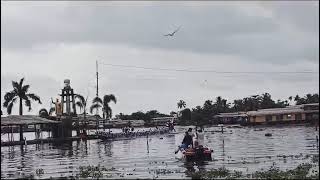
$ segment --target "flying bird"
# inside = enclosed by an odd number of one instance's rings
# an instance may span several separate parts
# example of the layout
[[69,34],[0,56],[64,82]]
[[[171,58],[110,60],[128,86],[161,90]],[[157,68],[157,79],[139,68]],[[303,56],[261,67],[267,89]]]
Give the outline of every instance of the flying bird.
[[179,30],[181,26],[179,26],[178,29],[177,28],[174,32],[167,34],[163,35],[165,36],[174,36],[175,33]]

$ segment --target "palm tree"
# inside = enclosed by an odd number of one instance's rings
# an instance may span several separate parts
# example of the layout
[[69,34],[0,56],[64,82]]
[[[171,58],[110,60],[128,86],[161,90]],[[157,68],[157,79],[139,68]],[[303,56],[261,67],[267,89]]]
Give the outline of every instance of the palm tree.
[[39,116],[42,117],[47,117],[51,115],[55,110],[54,106],[53,108],[52,106],[49,110],[48,112],[45,108],[40,109],[39,112]]
[[112,110],[109,105],[109,104],[112,100],[115,104],[117,102],[116,97],[112,94],[108,95],[106,95],[103,97],[103,101],[101,98],[97,97],[96,96],[93,100],[93,104],[90,108],[90,111],[92,114],[93,110],[93,109],[97,109],[102,107],[103,114],[103,118],[111,118],[112,116]]
[[76,107],[77,105],[80,109],[80,112],[83,108],[83,113],[85,117],[86,113],[86,108],[88,96],[86,99],[81,95],[79,94],[75,94],[75,99],[79,100],[76,102]]
[[103,101],[102,102],[101,98],[97,97],[95,97],[92,102],[93,103],[90,108],[90,113],[93,113],[93,110],[96,109],[96,111],[100,110],[98,109],[102,107]]
[[25,101],[25,105],[30,109],[28,109],[30,112],[31,108],[31,103],[30,99],[39,102],[39,104],[42,104],[40,97],[32,93],[27,93],[30,86],[31,85],[23,85],[24,78],[22,78],[19,83],[15,81],[12,81],[13,90],[5,94],[4,99],[5,100],[3,104],[4,107],[7,108],[7,113],[10,115],[12,111],[12,108],[15,102],[19,99],[19,115],[23,115],[23,108],[22,104],[23,100]]
[[181,109],[186,107],[186,105],[185,101],[181,100],[177,103],[178,108]]
[[44,108],[43,108],[39,110],[39,116],[42,117],[48,117],[49,116],[49,112]]
[[109,104],[112,100],[115,104],[117,102],[116,97],[112,94],[108,95],[105,95],[103,99],[103,106],[102,110],[104,114],[103,113],[103,117],[110,118],[112,117],[112,110],[110,106],[109,105]]

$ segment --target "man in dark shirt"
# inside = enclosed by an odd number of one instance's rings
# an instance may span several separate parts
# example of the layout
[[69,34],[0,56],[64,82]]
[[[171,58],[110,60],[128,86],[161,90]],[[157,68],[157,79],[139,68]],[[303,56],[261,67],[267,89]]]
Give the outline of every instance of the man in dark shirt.
[[175,154],[178,153],[178,152],[181,148],[186,149],[188,148],[188,146],[193,144],[192,141],[193,143],[192,136],[187,132],[185,132],[185,134],[184,138],[182,142],[182,146],[181,144],[178,148],[179,149],[175,151]]

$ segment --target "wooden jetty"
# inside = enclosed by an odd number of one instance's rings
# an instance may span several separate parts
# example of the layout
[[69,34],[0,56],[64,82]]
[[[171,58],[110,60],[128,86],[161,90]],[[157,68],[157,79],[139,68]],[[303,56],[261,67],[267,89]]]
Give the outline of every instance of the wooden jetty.
[[37,144],[52,143],[62,143],[75,141],[86,140],[91,140],[100,139],[108,141],[130,140],[140,137],[147,137],[152,135],[161,134],[165,134],[171,132],[167,129],[169,128],[163,128],[165,129],[138,132],[120,133],[115,133],[99,132],[98,131],[96,135],[88,135],[80,137],[80,136],[69,137],[59,138],[54,138],[38,139],[22,141],[13,141],[1,142],[1,146],[6,146],[25,145]]
[[89,135],[84,138],[78,137],[79,136],[74,137],[56,138],[37,139],[32,140],[20,141],[13,141],[1,142],[1,146],[7,146],[24,145],[38,144],[53,143],[62,143],[76,141],[80,141],[81,139],[86,140],[99,139],[98,136],[94,135]]
[[30,125],[34,125],[35,132],[36,130],[36,126],[38,125],[43,126],[47,126],[53,131],[57,129],[57,128],[61,123],[61,121],[57,121],[51,120],[37,116],[33,115],[21,115],[23,116],[17,115],[12,115],[5,117],[1,117],[1,129],[2,129],[6,128],[11,130],[10,133],[8,133],[9,136],[11,132],[11,140],[13,136],[13,128],[19,128],[20,137],[20,141],[24,141],[23,134],[25,128],[23,127],[27,127]]

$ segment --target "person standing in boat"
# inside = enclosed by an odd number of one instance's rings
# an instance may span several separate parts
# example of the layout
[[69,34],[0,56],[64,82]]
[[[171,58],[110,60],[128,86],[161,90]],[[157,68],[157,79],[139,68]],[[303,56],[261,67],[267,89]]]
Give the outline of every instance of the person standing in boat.
[[202,128],[201,127],[198,131],[196,130],[194,141],[194,147],[198,147],[202,146],[203,148],[204,142],[204,133]]

